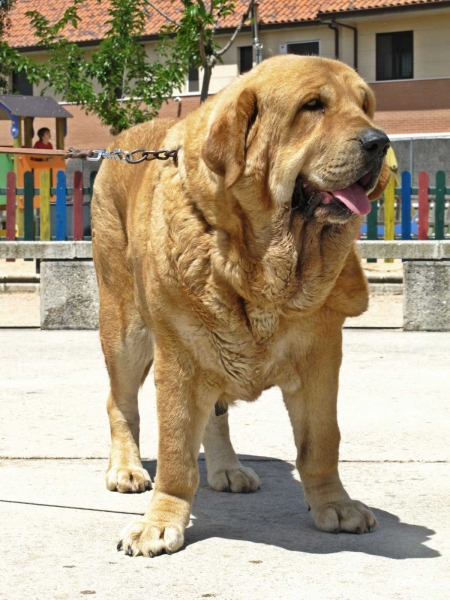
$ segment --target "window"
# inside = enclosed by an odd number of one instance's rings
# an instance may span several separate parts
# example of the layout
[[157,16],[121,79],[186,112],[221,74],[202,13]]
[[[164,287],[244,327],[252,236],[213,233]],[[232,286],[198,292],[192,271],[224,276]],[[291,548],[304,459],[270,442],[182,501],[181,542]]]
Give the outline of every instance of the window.
[[188,77],[188,92],[199,92],[200,88],[199,83],[199,69],[196,67],[192,66],[189,68]]
[[25,74],[21,74],[13,73],[12,78],[12,90],[14,94],[18,94],[28,96],[33,96],[33,85],[29,81]]
[[319,45],[319,41],[310,41],[306,42],[291,43],[287,44],[287,54],[306,55],[320,55]]
[[251,70],[253,66],[253,46],[247,46],[238,48],[239,54],[239,73],[242,74],[247,72]]
[[405,79],[413,78],[413,31],[405,31],[401,32],[377,34],[376,39],[376,80],[382,80]]

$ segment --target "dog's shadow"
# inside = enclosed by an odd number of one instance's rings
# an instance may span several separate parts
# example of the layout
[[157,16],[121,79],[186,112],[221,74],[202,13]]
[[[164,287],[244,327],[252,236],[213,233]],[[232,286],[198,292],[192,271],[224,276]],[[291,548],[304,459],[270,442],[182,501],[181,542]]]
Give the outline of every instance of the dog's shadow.
[[[395,559],[424,558],[434,558],[440,556],[439,552],[424,545],[435,532],[427,527],[400,522],[396,515],[372,507],[380,525],[372,534],[356,535],[342,534],[334,535],[318,531],[314,526],[303,497],[302,486],[293,476],[294,466],[285,461],[253,456],[242,459],[243,464],[254,469],[261,479],[261,490],[253,494],[220,493],[210,489],[207,483],[205,463],[201,454],[199,462],[201,481],[194,500],[193,511],[193,525],[186,530],[185,539],[188,546],[209,538],[219,538],[248,541],[261,544],[276,546],[292,551],[316,554],[326,554],[346,551],[359,552]],[[156,471],[156,460],[143,463],[153,479]]]

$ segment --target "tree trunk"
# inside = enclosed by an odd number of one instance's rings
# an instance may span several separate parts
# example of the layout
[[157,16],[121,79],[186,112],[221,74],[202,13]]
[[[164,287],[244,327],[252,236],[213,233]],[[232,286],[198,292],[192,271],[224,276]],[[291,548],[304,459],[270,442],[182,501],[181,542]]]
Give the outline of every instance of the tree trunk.
[[203,80],[201,93],[200,102],[203,103],[208,97],[209,86],[212,74],[212,69],[214,68],[210,65],[207,65],[204,69],[204,76]]

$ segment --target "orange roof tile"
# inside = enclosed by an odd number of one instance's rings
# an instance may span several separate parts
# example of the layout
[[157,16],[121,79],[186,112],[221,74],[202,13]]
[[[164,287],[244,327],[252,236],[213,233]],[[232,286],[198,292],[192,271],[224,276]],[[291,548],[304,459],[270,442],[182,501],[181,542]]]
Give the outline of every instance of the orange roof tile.
[[[438,4],[444,0],[354,0],[350,1],[338,0],[260,0],[259,16],[261,25],[295,23],[317,20],[320,14],[358,10],[404,6],[422,4]],[[68,4],[67,0],[16,0],[11,11],[11,28],[8,34],[8,41],[15,48],[33,47],[37,44],[29,19],[25,14],[27,11],[38,10],[52,22],[61,17]],[[105,35],[107,28],[105,23],[109,4],[108,0],[87,0],[79,9],[81,21],[77,29],[67,26],[66,35],[71,41],[80,42],[97,41]],[[145,35],[156,35],[167,20],[149,6]],[[248,4],[248,0],[236,0],[237,11],[225,19],[220,24],[221,28],[236,27],[245,8]],[[167,0],[156,0],[160,9],[176,19],[180,13],[182,6],[180,2]]]
[[412,6],[417,5],[436,4],[443,0],[355,0],[351,1],[335,0],[322,0],[318,3],[320,7],[319,13],[326,13],[351,11],[388,8]]

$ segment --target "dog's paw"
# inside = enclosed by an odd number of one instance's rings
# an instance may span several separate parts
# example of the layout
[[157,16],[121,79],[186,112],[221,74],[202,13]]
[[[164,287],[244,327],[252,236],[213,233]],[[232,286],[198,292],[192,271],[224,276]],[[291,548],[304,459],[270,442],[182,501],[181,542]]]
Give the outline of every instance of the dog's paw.
[[357,534],[374,531],[378,524],[377,520],[368,507],[361,502],[349,499],[344,501],[338,501],[325,504],[316,509],[312,507],[312,514],[316,527],[323,531],[334,533],[344,532]]
[[210,487],[217,491],[241,493],[247,493],[256,492],[260,487],[260,481],[258,475],[251,469],[240,465],[239,467],[225,470],[218,470],[211,474],[208,474],[208,483]]
[[137,556],[141,555],[153,558],[164,553],[171,554],[182,548],[184,541],[184,532],[183,528],[176,524],[171,524],[156,520],[140,520],[133,523],[123,530],[117,548],[118,551],[123,550],[126,555],[131,556]]
[[108,469],[106,476],[106,481],[107,489],[111,491],[117,491],[121,493],[140,493],[152,489],[152,485],[150,477],[148,473],[145,469],[135,466],[124,468],[116,468],[112,467]]

